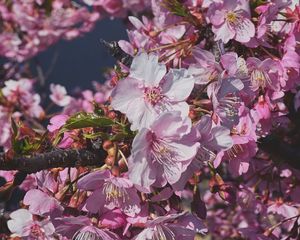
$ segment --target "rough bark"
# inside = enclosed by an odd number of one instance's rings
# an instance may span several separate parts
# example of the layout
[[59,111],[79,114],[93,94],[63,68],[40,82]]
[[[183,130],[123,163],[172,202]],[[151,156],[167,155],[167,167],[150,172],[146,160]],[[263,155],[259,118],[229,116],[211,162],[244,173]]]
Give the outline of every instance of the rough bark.
[[33,173],[37,172],[41,170],[60,167],[90,166],[99,165],[103,164],[106,157],[106,152],[103,150],[92,151],[85,149],[68,149],[66,150],[57,150],[28,157],[16,157],[12,159],[7,159],[4,153],[0,154],[0,170],[17,170],[26,173]]

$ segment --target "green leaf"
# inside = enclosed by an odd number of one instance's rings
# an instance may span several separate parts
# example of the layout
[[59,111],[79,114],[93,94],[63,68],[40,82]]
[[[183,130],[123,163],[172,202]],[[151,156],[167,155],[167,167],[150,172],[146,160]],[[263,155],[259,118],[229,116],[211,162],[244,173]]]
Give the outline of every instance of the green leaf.
[[89,133],[91,134],[84,133],[83,136],[88,139],[95,139],[100,137],[101,139],[106,140],[109,138],[109,134],[100,132],[96,132],[98,133]]
[[109,127],[115,124],[116,123],[112,120],[106,117],[97,115],[93,113],[85,113],[84,112],[76,114],[69,118],[63,128],[65,130],[69,130],[85,128],[92,127]]
[[17,123],[13,120],[15,119],[11,118],[12,133],[12,135],[13,140],[15,140],[18,134],[18,128]]
[[190,14],[186,6],[177,0],[164,0],[162,3],[163,7],[164,7],[172,13],[172,14],[183,17],[189,17]]

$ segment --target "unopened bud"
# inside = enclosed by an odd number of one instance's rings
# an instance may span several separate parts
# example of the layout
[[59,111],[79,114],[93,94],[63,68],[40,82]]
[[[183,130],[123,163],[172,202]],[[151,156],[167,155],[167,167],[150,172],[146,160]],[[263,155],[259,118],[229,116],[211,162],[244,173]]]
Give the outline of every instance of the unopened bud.
[[105,160],[106,165],[111,166],[115,165],[114,164],[114,158],[115,160],[114,156],[107,156]]
[[160,33],[158,32],[154,31],[150,31],[149,34],[150,37],[155,37]]
[[116,114],[114,111],[109,111],[108,115],[107,113],[108,118],[113,119],[115,119],[117,115]]
[[118,165],[120,170],[120,172],[124,172],[128,170],[127,163],[123,158],[118,161]]
[[69,189],[69,185],[68,185],[64,187],[60,190],[60,191],[55,194],[55,198],[60,201],[63,200],[63,199],[68,191]]
[[69,207],[73,208],[77,208],[82,204],[85,199],[86,195],[86,191],[81,191],[78,189],[73,195],[71,198],[69,203]]
[[113,175],[115,176],[119,176],[120,175],[120,171],[119,167],[115,166],[113,166],[112,170],[111,170]]
[[113,147],[113,143],[111,141],[107,140],[106,141],[105,140],[103,144],[103,148],[106,152],[107,151],[111,148]]

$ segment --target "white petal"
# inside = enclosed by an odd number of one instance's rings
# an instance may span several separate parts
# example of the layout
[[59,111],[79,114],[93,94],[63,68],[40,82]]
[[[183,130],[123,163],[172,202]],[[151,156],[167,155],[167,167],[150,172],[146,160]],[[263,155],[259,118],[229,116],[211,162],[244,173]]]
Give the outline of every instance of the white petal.
[[159,83],[166,73],[166,67],[165,65],[158,62],[158,56],[151,54],[141,53],[134,57],[130,70],[130,77],[138,79],[144,82],[146,87],[147,86],[157,86],[160,84]]

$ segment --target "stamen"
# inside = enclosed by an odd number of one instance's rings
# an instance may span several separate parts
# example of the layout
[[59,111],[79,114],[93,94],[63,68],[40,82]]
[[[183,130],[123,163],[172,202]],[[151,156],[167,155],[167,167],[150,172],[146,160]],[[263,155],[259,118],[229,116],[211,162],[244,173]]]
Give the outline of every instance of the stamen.
[[167,142],[161,139],[159,139],[154,136],[153,139],[154,139],[152,143],[152,152],[153,160],[157,162],[162,165],[163,165],[165,171],[167,171],[169,175],[173,175],[175,174],[174,169],[175,168],[177,167],[176,163],[177,161],[176,159],[177,155],[175,151],[173,151],[173,150]]
[[263,90],[267,85],[267,84],[271,85],[271,80],[268,74],[263,71],[261,71],[257,69],[256,69],[252,71],[251,76],[251,83],[253,87],[261,87]]
[[233,147],[227,151],[228,156],[230,160],[232,160],[238,156],[238,155],[244,151],[241,145],[240,144],[237,144],[233,145]]
[[41,229],[41,227],[37,224],[33,224],[30,228],[30,236],[34,237],[34,239],[36,239],[40,240],[44,239],[45,235],[43,229]]
[[171,230],[171,229],[166,226],[161,225],[157,225],[156,227],[155,225],[155,232],[154,230],[153,240],[177,240],[175,239],[175,235]]
[[103,186],[103,193],[104,193],[106,197],[106,201],[112,202],[110,201],[112,201],[117,205],[119,200],[121,200],[124,204],[129,198],[128,194],[125,188],[122,188],[117,186],[110,182],[106,182]]
[[144,96],[145,100],[149,102],[152,105],[156,105],[163,97],[162,93],[161,92],[161,88],[159,87],[154,87],[150,88],[148,87],[146,88],[145,88],[144,92]]

